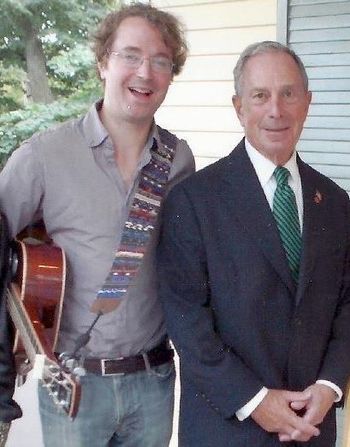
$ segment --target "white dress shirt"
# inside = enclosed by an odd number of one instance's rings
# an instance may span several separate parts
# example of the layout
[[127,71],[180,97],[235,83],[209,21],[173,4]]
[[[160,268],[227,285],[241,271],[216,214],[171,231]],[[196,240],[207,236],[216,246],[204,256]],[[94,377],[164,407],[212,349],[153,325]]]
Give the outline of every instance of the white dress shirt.
[[[276,180],[273,174],[276,167],[274,163],[259,152],[245,138],[245,145],[249,158],[252,163],[271,210],[273,209],[273,199],[277,184]],[[303,203],[301,179],[296,159],[296,151],[294,151],[290,159],[283,166],[288,169],[291,174],[288,179],[288,183],[295,195],[298,211],[301,233],[303,226]],[[248,417],[257,407],[265,397],[268,392],[267,388],[263,387],[250,401],[236,412],[237,417],[241,422]],[[341,401],[342,395],[342,391],[338,386],[329,381],[320,379],[315,383],[323,384],[333,389],[337,395],[335,402]]]

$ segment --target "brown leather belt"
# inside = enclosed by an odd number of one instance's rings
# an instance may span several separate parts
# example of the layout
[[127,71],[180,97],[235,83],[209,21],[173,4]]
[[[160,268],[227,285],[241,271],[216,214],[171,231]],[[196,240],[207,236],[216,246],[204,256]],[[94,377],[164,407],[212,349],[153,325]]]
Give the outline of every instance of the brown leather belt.
[[171,361],[174,356],[174,352],[171,348],[170,350],[168,341],[164,341],[156,347],[149,351],[139,355],[114,359],[103,359],[89,358],[85,359],[83,366],[87,372],[102,376],[117,375],[123,375],[145,370],[149,367],[155,367]]

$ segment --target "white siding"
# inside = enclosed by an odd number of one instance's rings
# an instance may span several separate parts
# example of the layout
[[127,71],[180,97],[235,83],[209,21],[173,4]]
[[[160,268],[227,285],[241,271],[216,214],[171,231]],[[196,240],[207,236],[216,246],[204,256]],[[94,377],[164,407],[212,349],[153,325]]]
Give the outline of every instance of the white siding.
[[326,175],[350,192],[350,25],[350,1],[328,0],[290,0],[288,6],[288,25],[287,42],[289,46],[295,50],[302,59],[306,67],[310,80],[310,89],[314,93],[309,115],[298,148],[302,158]]
[[202,167],[229,153],[242,136],[242,130],[234,112],[231,99],[234,92],[232,70],[241,51],[249,44],[259,40],[276,39],[277,0],[228,0],[224,1],[182,0],[153,0],[151,3],[176,15],[185,23],[190,50],[190,54],[182,74],[174,80],[164,104],[157,113],[156,121],[188,141],[196,156],[197,168]]

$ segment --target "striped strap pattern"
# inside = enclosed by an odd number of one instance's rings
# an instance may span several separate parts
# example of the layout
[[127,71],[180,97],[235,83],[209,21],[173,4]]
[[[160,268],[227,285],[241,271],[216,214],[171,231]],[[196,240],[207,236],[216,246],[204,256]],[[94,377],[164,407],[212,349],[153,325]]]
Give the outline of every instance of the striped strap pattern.
[[277,183],[277,185],[273,201],[273,212],[286,254],[293,278],[296,282],[298,281],[301,247],[301,233],[297,206],[294,192],[288,184],[288,179],[290,172],[285,167],[277,166],[274,173]]
[[175,153],[176,140],[173,135],[163,129],[159,129],[163,146],[158,145],[155,139],[151,152],[151,161],[141,170],[139,183],[126,221],[119,246],[116,251],[113,264],[104,284],[98,292],[96,299],[91,308],[93,312],[108,312],[114,310],[125,296],[139,269],[149,245],[150,238],[157,220],[162,200],[166,191],[170,170]]

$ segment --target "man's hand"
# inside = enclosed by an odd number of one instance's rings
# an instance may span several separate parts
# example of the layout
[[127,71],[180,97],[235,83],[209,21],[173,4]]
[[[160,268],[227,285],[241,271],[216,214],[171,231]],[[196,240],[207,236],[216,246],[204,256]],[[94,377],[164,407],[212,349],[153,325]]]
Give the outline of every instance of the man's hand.
[[[295,400],[290,403],[291,408],[296,411],[304,411],[302,418],[305,421],[315,426],[320,424],[335,401],[336,395],[335,391],[331,388],[322,384],[313,384],[303,392],[309,394],[310,398],[307,400]],[[279,438],[281,442],[290,441],[297,438],[300,434],[297,429],[292,435],[285,433],[286,432],[280,433]]]
[[8,435],[8,434],[11,424],[9,423],[4,422],[0,421],[0,447],[5,447]]
[[[278,433],[281,441],[288,440],[302,441],[307,441],[313,437],[319,435],[319,429],[307,418],[298,416],[291,407],[292,403],[296,403],[298,407],[302,405],[306,407],[312,398],[312,391],[296,392],[281,390],[269,390],[266,396],[252,413],[251,416],[255,422],[265,430],[272,433]],[[280,438],[285,435],[286,439]]]

